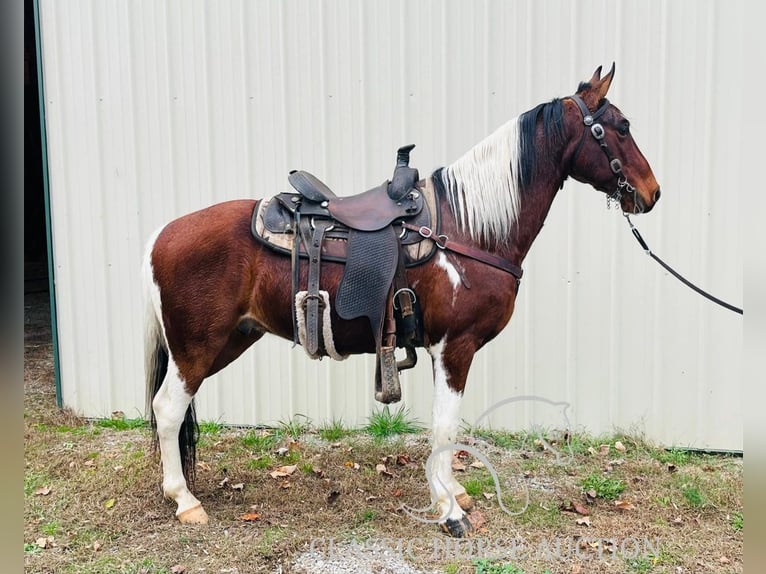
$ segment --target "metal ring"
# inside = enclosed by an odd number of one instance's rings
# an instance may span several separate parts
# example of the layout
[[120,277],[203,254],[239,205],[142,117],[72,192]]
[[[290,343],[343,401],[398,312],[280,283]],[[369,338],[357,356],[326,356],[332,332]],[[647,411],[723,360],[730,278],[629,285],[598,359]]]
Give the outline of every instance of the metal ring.
[[[313,215],[310,220],[310,226],[312,230],[316,229],[315,224],[315,218]],[[335,226],[333,222],[330,226],[325,229],[325,232],[333,230]]]
[[417,303],[417,298],[415,293],[412,289],[408,288],[401,288],[394,293],[393,298],[393,305],[394,309],[398,309],[396,301],[397,301],[397,297],[400,293],[404,292],[409,294],[411,299],[412,304]]
[[446,248],[446,244],[448,240],[448,236],[441,234],[432,239],[438,248],[443,250]]

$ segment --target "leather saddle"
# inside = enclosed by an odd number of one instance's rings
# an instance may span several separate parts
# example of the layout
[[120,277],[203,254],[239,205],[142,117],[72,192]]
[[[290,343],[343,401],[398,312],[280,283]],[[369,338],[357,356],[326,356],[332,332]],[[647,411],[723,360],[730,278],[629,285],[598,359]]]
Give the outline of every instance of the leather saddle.
[[[309,172],[296,170],[290,172],[288,180],[298,193],[283,193],[257,203],[250,227],[256,239],[275,250],[292,256],[294,342],[303,345],[310,357],[334,356],[327,293],[322,291],[320,281],[322,260],[345,263],[343,277],[337,291],[334,307],[340,319],[368,318],[376,346],[375,399],[385,403],[400,401],[401,393],[398,372],[413,367],[417,359],[414,347],[422,345],[419,310],[414,292],[407,284],[405,268],[428,260],[435,250],[433,242],[402,226],[404,221],[414,226],[438,227],[438,210],[435,193],[426,197],[417,169],[409,167],[409,155],[415,145],[400,147],[392,179],[362,193],[346,197],[337,196],[329,187]],[[300,285],[300,267],[308,264],[308,277],[305,285]],[[404,348],[408,356],[397,363],[394,353],[396,347]]]

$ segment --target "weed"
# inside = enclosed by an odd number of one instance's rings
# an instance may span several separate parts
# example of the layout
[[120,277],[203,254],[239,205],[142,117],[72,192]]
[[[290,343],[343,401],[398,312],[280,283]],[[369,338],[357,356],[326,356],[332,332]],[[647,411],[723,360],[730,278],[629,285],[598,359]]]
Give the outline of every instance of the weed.
[[581,481],[581,486],[585,492],[595,491],[596,497],[608,500],[616,499],[625,489],[625,483],[620,480],[601,476],[597,474],[592,474]]
[[378,513],[375,509],[365,509],[357,514],[356,520],[357,524],[361,524],[368,523],[372,521],[377,517]]
[[337,441],[353,433],[353,431],[344,427],[342,419],[334,419],[319,429],[319,434],[322,439],[329,442]]
[[252,469],[263,470],[271,467],[274,463],[274,459],[270,456],[268,454],[264,454],[254,459],[249,460],[246,464],[247,469]]
[[452,562],[450,562],[444,566],[444,573],[447,574],[457,574],[460,568],[460,565],[456,563]]
[[277,430],[275,432],[276,435],[280,437],[289,437],[296,440],[311,429],[311,420],[303,414],[296,414],[293,417],[286,421],[279,421]]
[[699,508],[703,506],[705,502],[705,500],[697,485],[686,483],[681,486],[682,493],[687,503],[693,508]]
[[33,554],[38,552],[42,549],[36,544],[30,543],[24,543],[24,553],[27,554]]
[[670,464],[679,467],[690,462],[692,458],[690,451],[676,448],[669,449],[665,449],[653,451],[652,454],[653,458],[664,464]]
[[382,410],[374,412],[369,418],[369,424],[363,429],[377,439],[381,439],[402,434],[417,434],[425,428],[417,420],[409,420],[409,411],[402,406],[395,413],[391,413],[387,404]]
[[261,535],[260,541],[257,547],[257,551],[264,556],[269,557],[279,551],[275,547],[277,543],[284,539],[288,534],[287,529],[280,527],[267,527]]
[[743,530],[743,512],[734,512],[731,517],[731,524],[735,531],[739,531]]
[[299,466],[299,470],[303,473],[309,475],[310,475],[314,472],[314,468],[312,464],[310,463],[304,463]]

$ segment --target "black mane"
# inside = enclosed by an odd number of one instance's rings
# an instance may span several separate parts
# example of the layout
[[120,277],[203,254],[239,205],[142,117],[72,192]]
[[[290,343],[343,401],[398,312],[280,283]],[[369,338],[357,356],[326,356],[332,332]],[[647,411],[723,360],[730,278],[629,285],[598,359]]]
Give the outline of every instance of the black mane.
[[[518,178],[522,189],[528,189],[540,167],[540,161],[559,161],[564,140],[563,115],[563,105],[561,99],[555,98],[549,102],[541,104],[519,116],[519,135],[520,145]],[[543,155],[542,159],[537,157],[536,138],[538,120],[542,122],[544,133],[543,147],[539,150]]]

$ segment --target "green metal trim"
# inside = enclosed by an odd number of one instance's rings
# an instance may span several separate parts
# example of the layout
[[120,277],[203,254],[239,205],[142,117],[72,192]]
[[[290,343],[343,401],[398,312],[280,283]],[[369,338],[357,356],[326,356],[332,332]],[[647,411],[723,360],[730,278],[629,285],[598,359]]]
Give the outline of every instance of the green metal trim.
[[52,227],[49,176],[48,169],[47,139],[42,57],[42,45],[40,31],[40,23],[39,0],[33,0],[37,73],[41,140],[45,216],[47,249],[52,341],[53,349],[56,402],[59,408],[63,407],[63,400],[61,386],[61,376],[59,350],[57,312],[55,286],[55,274]]

